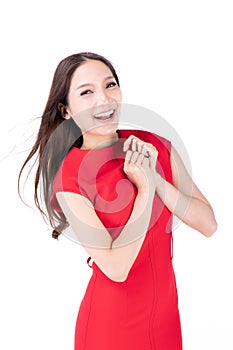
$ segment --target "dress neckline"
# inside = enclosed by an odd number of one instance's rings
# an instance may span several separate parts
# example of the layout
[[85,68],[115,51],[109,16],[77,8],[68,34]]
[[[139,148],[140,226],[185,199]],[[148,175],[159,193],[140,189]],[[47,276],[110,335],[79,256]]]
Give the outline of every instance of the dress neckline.
[[108,146],[100,148],[81,149],[81,148],[75,146],[74,149],[78,150],[79,151],[84,153],[93,152],[98,152],[103,151],[101,152],[107,151],[107,152],[112,150],[115,147],[122,143],[122,133],[120,129],[117,129],[116,131],[118,135],[118,139],[112,144]]

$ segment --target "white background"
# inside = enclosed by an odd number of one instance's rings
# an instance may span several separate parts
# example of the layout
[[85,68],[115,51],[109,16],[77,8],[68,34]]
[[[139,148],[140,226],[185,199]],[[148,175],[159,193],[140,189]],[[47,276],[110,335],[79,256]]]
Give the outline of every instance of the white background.
[[[1,162],[1,234],[0,257],[1,280],[0,315],[1,326],[0,348],[6,350],[15,349],[34,350],[49,349],[64,350],[73,349],[73,335],[79,305],[92,272],[86,263],[87,255],[81,247],[62,236],[58,242],[50,238],[50,231],[36,211],[25,206],[18,198],[16,181],[19,168],[27,153],[19,153],[26,148],[24,142],[30,127],[30,120],[41,115],[45,105],[54,71],[59,61],[68,55],[82,51],[92,51],[104,55],[112,61],[119,75],[125,102],[150,108],[167,120],[178,132],[188,151],[192,164],[194,180],[213,206],[219,227],[215,235],[208,239],[183,224],[174,232],[174,264],[177,280],[183,334],[184,350],[233,350],[232,256],[232,128],[233,64],[232,39],[233,27],[231,1],[222,0],[170,1],[102,1],[38,1],[6,1],[1,10],[1,149],[1,158],[5,157],[17,144],[16,149]],[[32,197],[32,184],[26,189]]]

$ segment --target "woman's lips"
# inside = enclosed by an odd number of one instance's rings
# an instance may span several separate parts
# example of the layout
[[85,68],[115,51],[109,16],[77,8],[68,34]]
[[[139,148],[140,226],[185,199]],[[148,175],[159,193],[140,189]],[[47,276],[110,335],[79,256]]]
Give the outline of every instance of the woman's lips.
[[107,120],[111,119],[113,116],[115,111],[114,109],[110,109],[112,110],[102,112],[94,115],[93,117],[98,120],[104,121]]

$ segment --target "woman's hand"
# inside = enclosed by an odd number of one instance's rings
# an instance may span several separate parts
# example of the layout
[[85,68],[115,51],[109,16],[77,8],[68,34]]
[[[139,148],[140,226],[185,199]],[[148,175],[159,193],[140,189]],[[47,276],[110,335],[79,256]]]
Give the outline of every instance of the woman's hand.
[[143,141],[131,134],[128,139],[125,141],[123,149],[126,153],[125,161],[124,166],[124,171],[129,179],[137,188],[139,192],[155,192],[156,186],[156,164],[158,153],[157,149],[151,144]]

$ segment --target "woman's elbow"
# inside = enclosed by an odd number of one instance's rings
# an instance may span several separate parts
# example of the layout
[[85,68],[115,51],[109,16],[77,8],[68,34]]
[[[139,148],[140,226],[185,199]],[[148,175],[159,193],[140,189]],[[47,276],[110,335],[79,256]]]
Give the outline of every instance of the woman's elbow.
[[127,275],[114,275],[112,279],[111,277],[112,281],[116,282],[121,283],[125,282],[127,278]]
[[217,231],[218,225],[214,217],[211,221],[209,221],[205,228],[202,232],[203,233],[205,237],[209,238],[210,237]]
[[109,270],[105,272],[105,273],[108,278],[115,282],[125,282],[128,276],[128,273],[124,267],[121,267],[119,266],[111,269],[107,269]]

